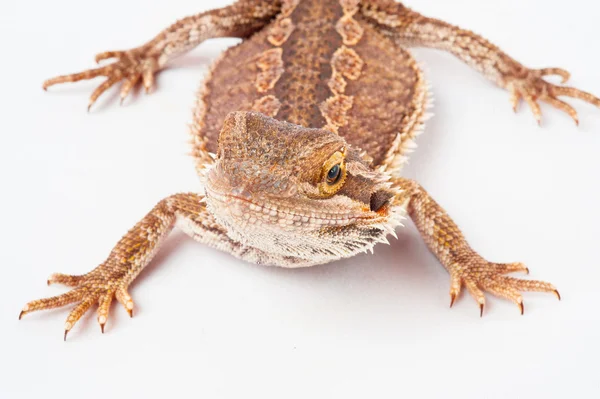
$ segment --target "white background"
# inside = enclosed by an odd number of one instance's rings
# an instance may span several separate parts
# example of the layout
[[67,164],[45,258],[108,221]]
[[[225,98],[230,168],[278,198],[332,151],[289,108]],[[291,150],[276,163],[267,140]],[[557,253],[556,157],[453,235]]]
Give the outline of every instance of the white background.
[[[191,158],[185,156],[187,133],[195,91],[210,62],[236,40],[212,40],[185,56],[158,77],[158,90],[150,96],[138,95],[120,109],[114,91],[102,97],[92,113],[86,114],[88,96],[99,81],[40,90],[44,78],[92,67],[95,52],[138,46],[180,17],[229,3],[224,1],[173,1],[152,3],[142,0],[88,2],[57,0],[50,2],[2,2],[0,9],[0,165],[1,183],[0,398],[217,397],[504,398],[600,398],[600,265],[598,246],[600,235],[600,110],[573,100],[580,113],[581,128],[560,112],[544,105],[544,126],[539,129],[526,106],[514,116],[507,95],[446,53],[417,49],[414,54],[424,63],[436,101],[435,113],[405,174],[419,180],[459,223],[474,248],[492,261],[526,261],[535,277],[557,284],[564,301],[545,294],[525,294],[526,316],[520,316],[516,305],[490,296],[483,320],[473,300],[465,294],[450,311],[447,274],[427,250],[411,223],[390,246],[378,247],[374,256],[363,256],[321,267],[299,270],[256,267],[197,244],[178,232],[131,287],[136,306],[133,320],[115,302],[103,336],[91,311],[63,343],[63,325],[68,309],[32,314],[17,322],[18,312],[27,301],[64,292],[64,287],[46,287],[46,277],[53,272],[84,273],[102,261],[119,238],[160,199],[175,192],[199,189]],[[572,84],[600,95],[599,6],[586,0],[544,1],[419,0],[408,3],[416,9],[481,33],[529,67],[563,67],[573,72]]]

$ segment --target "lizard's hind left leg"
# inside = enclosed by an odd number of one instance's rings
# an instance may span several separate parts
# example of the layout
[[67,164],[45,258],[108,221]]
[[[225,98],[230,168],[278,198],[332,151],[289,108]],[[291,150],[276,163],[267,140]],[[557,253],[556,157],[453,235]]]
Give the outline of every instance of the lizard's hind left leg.
[[88,106],[88,111],[104,92],[122,81],[120,96],[122,102],[138,82],[142,81],[147,93],[153,87],[155,74],[166,66],[168,61],[192,49],[207,39],[222,37],[230,37],[245,38],[265,26],[279,10],[280,6],[279,2],[268,0],[241,0],[230,6],[224,8],[209,11],[180,20],[166,29],[149,42],[139,47],[125,51],[109,51],[101,53],[96,56],[96,62],[111,59],[116,59],[114,63],[77,73],[60,76],[45,81],[43,85],[44,90],[51,86],[62,83],[86,80],[102,76],[107,79],[91,94]]

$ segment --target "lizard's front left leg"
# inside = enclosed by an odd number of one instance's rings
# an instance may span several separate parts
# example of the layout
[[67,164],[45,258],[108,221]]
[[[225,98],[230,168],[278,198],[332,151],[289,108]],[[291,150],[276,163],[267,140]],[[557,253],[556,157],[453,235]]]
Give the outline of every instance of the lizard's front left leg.
[[125,51],[109,51],[101,53],[96,56],[96,62],[111,59],[117,60],[108,65],[78,73],[55,77],[44,82],[43,86],[45,90],[49,87],[57,84],[91,79],[100,76],[107,78],[92,94],[89,102],[88,111],[101,94],[117,83],[122,82],[120,97],[122,103],[135,85],[141,80],[147,92],[151,89],[154,83],[154,74],[163,69],[170,60],[192,49],[207,39],[222,37],[246,38],[266,25],[277,13],[281,7],[280,1],[264,0],[241,0],[228,7],[209,11],[182,19],[166,29],[150,41],[140,47]]
[[480,72],[499,86],[509,91],[512,105],[515,112],[521,99],[524,99],[532,110],[537,122],[541,124],[541,112],[538,101],[543,101],[569,114],[578,125],[579,123],[577,112],[572,106],[557,97],[563,96],[575,98],[600,107],[600,98],[576,88],[553,84],[545,80],[544,76],[555,75],[561,76],[563,85],[570,77],[570,73],[560,68],[530,69],[521,64],[484,38],[471,31],[463,29],[440,20],[424,16],[392,0],[364,0],[361,9],[362,17],[401,46],[420,46],[440,49],[451,53]]
[[405,205],[409,214],[427,245],[450,274],[450,305],[452,307],[464,284],[479,305],[482,316],[485,304],[484,291],[510,300],[517,304],[522,315],[524,311],[523,299],[520,291],[529,291],[552,292],[560,299],[560,295],[554,286],[546,282],[514,278],[505,275],[514,272],[522,272],[529,273],[528,268],[521,263],[496,263],[487,261],[471,248],[458,227],[442,207],[433,200],[429,195],[417,182],[407,179],[399,178],[394,182],[403,190],[397,199],[399,204]]
[[151,260],[168,234],[176,224],[197,240],[221,250],[227,251],[239,256],[243,254],[249,256],[242,246],[229,239],[224,229],[217,224],[202,202],[202,197],[196,194],[176,194],[161,201],[117,243],[106,260],[95,269],[84,275],[76,276],[61,274],[53,274],[48,280],[48,284],[59,283],[73,288],[70,292],[57,296],[33,301],[26,304],[20,314],[19,319],[24,315],[36,311],[60,307],[73,303],[78,303],[68,316],[65,326],[65,340],[68,333],[88,309],[98,303],[98,321],[103,333],[108,317],[110,305],[114,297],[124,306],[131,316],[134,308],[133,300],[126,289]]

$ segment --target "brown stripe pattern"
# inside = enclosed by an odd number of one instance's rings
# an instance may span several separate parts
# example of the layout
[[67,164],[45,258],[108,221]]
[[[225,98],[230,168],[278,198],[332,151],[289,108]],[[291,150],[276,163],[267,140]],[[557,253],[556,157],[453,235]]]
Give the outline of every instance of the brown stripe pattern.
[[350,46],[354,46],[359,42],[363,35],[364,31],[358,22],[353,17],[358,11],[359,0],[340,0],[340,4],[344,13],[335,26],[337,32],[342,39],[343,45],[338,48],[333,55],[331,61],[332,74],[328,82],[328,86],[331,91],[332,95],[319,105],[321,113],[326,121],[324,128],[333,132],[338,133],[340,127],[346,126],[348,122],[347,114],[353,105],[353,97],[344,94],[347,84],[346,79],[353,80],[357,80],[360,76],[365,63],[360,57]]

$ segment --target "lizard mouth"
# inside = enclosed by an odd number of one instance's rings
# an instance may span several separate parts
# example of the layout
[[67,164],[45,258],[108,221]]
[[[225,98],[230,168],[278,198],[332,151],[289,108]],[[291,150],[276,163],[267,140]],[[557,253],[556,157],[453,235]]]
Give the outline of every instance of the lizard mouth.
[[377,212],[366,209],[359,210],[357,209],[334,212],[323,211],[323,206],[315,200],[295,200],[292,205],[284,203],[282,199],[263,199],[259,201],[253,198],[219,191],[206,184],[206,192],[209,205],[217,216],[227,216],[238,220],[245,224],[271,225],[286,229],[292,229],[302,227],[314,229],[325,227],[345,226],[354,223],[367,224],[376,222],[384,217],[381,213],[387,202],[381,204]]
[[394,229],[401,224],[404,214],[403,210],[393,205],[385,193],[373,194],[366,198],[367,202],[355,200],[345,195],[337,195],[324,199],[317,199],[303,195],[303,191],[291,191],[282,196],[254,193],[244,187],[232,185],[228,177],[213,169],[207,175],[204,184],[208,211],[213,215],[218,223],[227,229],[228,236],[239,242],[266,252],[296,259],[302,259],[311,264],[331,261],[369,250],[378,242],[387,242],[386,235],[395,235]]

